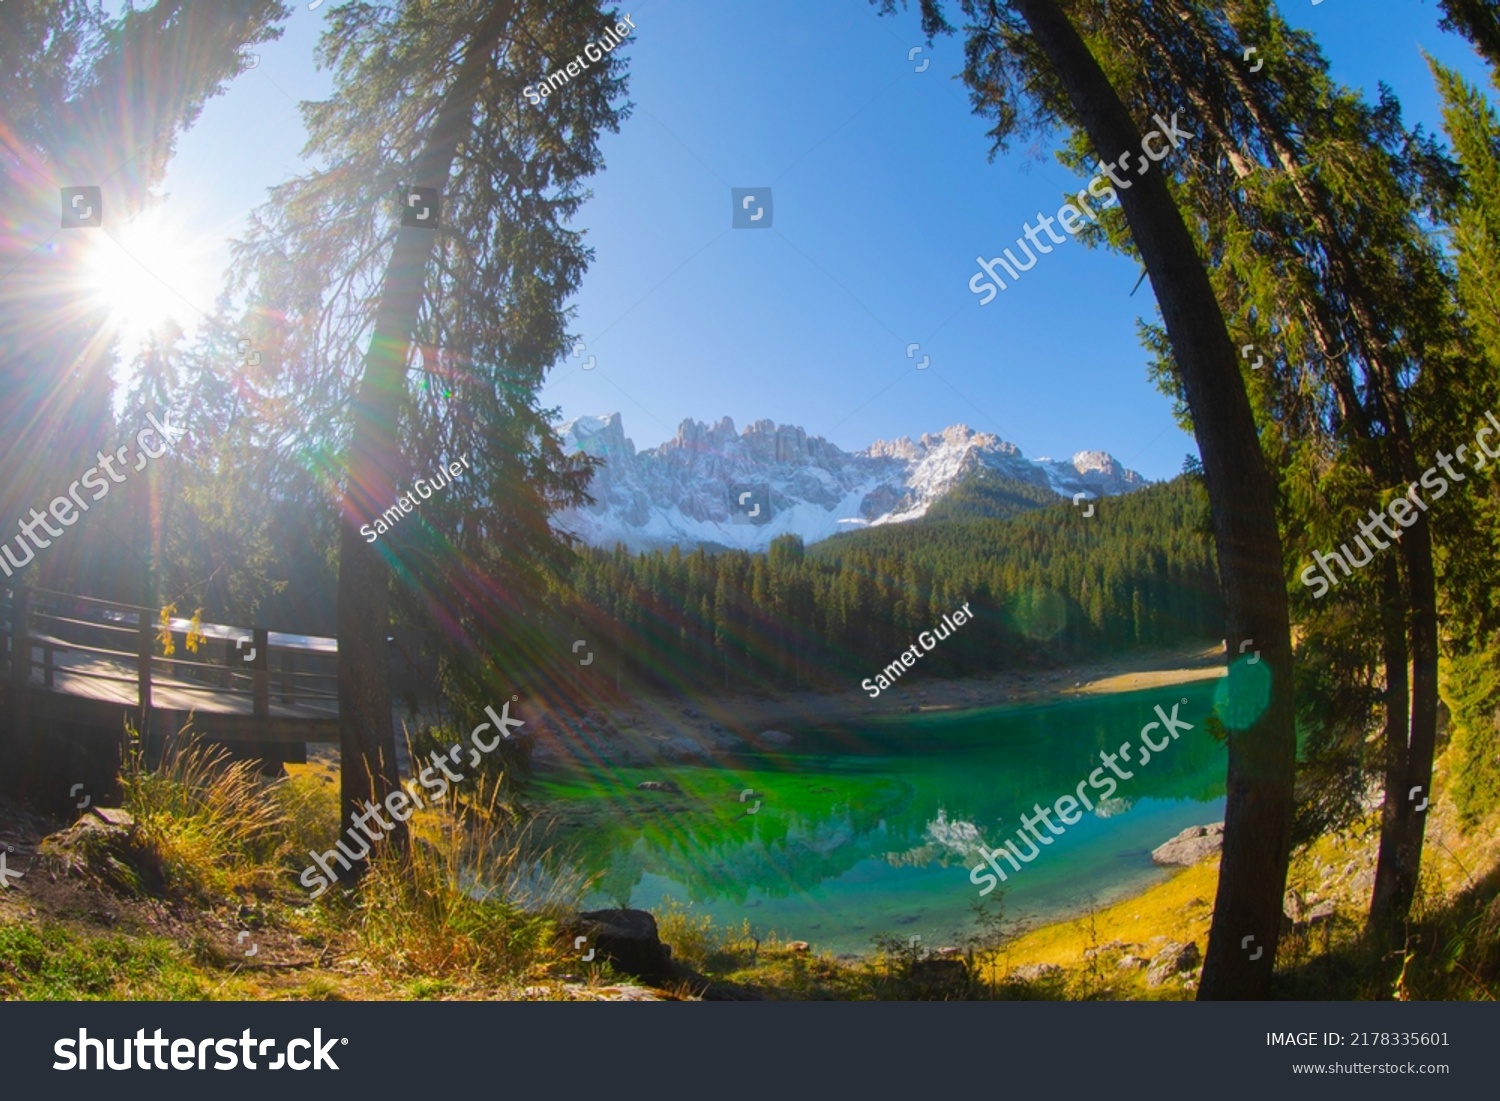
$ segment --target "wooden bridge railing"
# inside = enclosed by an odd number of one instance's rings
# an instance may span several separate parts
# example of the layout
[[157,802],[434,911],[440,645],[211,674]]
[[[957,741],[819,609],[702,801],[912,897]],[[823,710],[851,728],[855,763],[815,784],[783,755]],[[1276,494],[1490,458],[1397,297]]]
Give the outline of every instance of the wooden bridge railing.
[[[4,660],[14,707],[23,703],[35,669],[41,669],[41,687],[55,689],[58,670],[81,680],[134,684],[137,705],[145,712],[153,708],[155,688],[208,693],[214,697],[249,698],[253,717],[268,718],[272,707],[272,655],[279,657],[277,696],[282,704],[325,704],[337,702],[337,644],[332,638],[276,634],[263,627],[242,628],[215,624],[200,624],[196,632],[210,643],[222,642],[223,662],[187,658],[186,641],[191,624],[183,618],[162,625],[151,608],[14,585],[9,600],[0,599],[8,645]],[[70,652],[104,659],[100,664],[134,667],[134,676],[120,676],[102,669],[58,665],[57,654]],[[176,656],[166,657],[155,654],[162,630],[170,631]],[[299,668],[299,659],[327,662],[329,672]],[[240,652],[248,642],[250,653]],[[32,655],[40,648],[40,661]]]

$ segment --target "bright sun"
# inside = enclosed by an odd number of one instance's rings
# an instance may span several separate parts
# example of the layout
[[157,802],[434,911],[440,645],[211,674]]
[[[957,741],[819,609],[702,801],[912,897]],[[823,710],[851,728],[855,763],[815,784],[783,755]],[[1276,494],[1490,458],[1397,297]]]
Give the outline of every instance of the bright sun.
[[185,244],[181,235],[157,210],[142,214],[116,230],[92,231],[97,235],[86,259],[86,279],[93,302],[108,311],[109,325],[125,345],[138,345],[169,321],[189,331],[213,304],[205,255]]

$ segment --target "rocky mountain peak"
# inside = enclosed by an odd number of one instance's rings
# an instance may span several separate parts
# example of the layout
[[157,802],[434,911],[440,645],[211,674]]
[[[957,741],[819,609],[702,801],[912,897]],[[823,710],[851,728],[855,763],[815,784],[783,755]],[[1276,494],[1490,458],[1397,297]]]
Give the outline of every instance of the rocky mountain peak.
[[1148,483],[1105,452],[1079,451],[1070,462],[1026,459],[1016,445],[959,423],[912,440],[877,441],[860,452],[848,452],[798,427],[759,418],[739,433],[728,416],[713,424],[686,418],[673,438],[657,447],[637,452],[617,414],[575,418],[557,429],[565,447],[605,459],[590,488],[595,505],[558,515],[558,526],[594,545],[610,547],[619,541],[634,551],[676,545],[689,550],[701,544],[763,551],[775,536],[794,532],[810,544],[849,528],[914,520],[974,471],[986,470],[1069,497],[1079,491],[1094,495],[1124,493]]

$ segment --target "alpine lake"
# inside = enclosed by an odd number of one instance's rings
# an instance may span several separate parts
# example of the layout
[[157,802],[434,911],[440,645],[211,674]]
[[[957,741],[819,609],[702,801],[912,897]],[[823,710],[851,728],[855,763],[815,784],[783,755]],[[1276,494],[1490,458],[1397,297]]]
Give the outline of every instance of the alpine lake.
[[[921,937],[924,947],[955,944],[978,931],[975,905],[1002,906],[1005,920],[1032,924],[1065,919],[1143,889],[1170,873],[1151,862],[1150,851],[1186,827],[1223,819],[1226,750],[1205,721],[1222,700],[1227,678],[1110,695],[1081,696],[974,710],[852,718],[847,725],[797,729],[790,751],[738,756],[716,765],[586,769],[534,780],[528,801],[546,803],[573,824],[558,840],[574,870],[593,880],[584,908],[626,906],[657,911],[675,901],[730,928],[809,941],[815,950],[867,954],[875,937]],[[1137,751],[1109,798],[1085,789],[1097,804],[1016,872],[1001,858],[1009,879],[983,901],[969,870],[981,862],[976,845],[1003,846],[1035,811],[1076,790],[1124,742],[1136,747],[1157,706],[1193,725],[1142,767]],[[637,791],[642,781],[669,781],[678,791]]]

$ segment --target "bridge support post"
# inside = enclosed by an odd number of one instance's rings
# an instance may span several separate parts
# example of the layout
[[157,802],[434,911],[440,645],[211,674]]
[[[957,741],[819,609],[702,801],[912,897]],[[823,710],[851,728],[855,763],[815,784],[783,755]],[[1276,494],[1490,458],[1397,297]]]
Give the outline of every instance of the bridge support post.
[[30,608],[30,590],[23,586],[13,588],[10,664],[12,685],[18,687],[26,685],[30,678],[31,662],[29,630]]
[[147,613],[143,610],[138,613],[139,620],[137,635],[137,676],[139,719],[140,724],[138,731],[144,743],[149,739],[152,707],[152,664],[155,628]]
[[0,762],[6,763],[5,772],[14,776],[24,755],[22,748],[30,733],[30,695],[31,645],[29,636],[30,592],[25,586],[16,585],[12,589],[8,697],[7,718],[3,725],[6,743],[0,746]]
[[253,713],[256,718],[268,718],[270,714],[270,663],[269,630],[263,627],[252,627],[255,656],[251,663],[253,683]]

